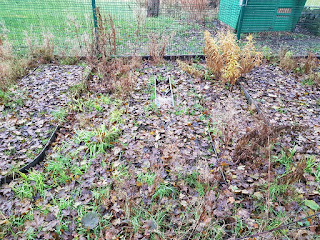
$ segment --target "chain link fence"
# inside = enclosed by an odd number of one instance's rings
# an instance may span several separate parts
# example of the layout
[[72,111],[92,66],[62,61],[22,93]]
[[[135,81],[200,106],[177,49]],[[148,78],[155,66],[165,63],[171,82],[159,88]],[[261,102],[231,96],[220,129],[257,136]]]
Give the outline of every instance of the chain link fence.
[[[168,44],[166,51],[166,55],[197,55],[202,53],[204,43],[203,38],[203,30],[208,30],[214,34],[221,29],[225,29],[225,25],[218,21],[219,5],[219,0],[95,0],[0,0],[0,38],[6,36],[17,52],[23,53],[29,48],[41,44],[45,40],[54,41],[56,54],[77,55],[85,55],[87,43],[94,37],[93,2],[103,16],[111,17],[114,23],[116,50],[116,55],[126,56],[131,55],[149,55],[148,45],[151,36],[156,36],[159,40],[168,39]],[[306,45],[306,38],[308,44],[300,49],[305,52],[311,50],[319,54],[320,38],[320,24],[320,7],[305,7],[295,32],[284,34],[288,38],[297,43]],[[259,47],[266,49],[266,47],[276,51],[283,45],[288,44],[288,41],[284,40],[282,33],[273,33],[270,38],[265,34],[255,34],[256,40]],[[269,40],[275,34],[276,44],[272,45]]]

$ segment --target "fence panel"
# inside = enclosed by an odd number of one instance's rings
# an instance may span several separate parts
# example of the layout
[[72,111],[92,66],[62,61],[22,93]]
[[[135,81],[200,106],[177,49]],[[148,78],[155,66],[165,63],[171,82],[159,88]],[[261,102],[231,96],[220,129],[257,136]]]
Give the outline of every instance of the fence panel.
[[[218,0],[95,0],[97,7],[104,16],[112,16],[115,27],[117,51],[117,55],[149,55],[148,46],[150,36],[158,35],[160,40],[168,37],[167,55],[193,55],[202,54],[203,44],[203,31],[208,28],[212,33],[224,27],[217,19],[218,15]],[[93,38],[93,25],[92,0],[0,0],[0,38],[6,35],[17,52],[24,53],[27,49],[41,43],[45,39],[55,41],[55,54],[84,55],[88,43]],[[319,34],[319,9],[306,7],[297,27],[305,29],[306,34]],[[156,7],[159,1],[159,8]]]

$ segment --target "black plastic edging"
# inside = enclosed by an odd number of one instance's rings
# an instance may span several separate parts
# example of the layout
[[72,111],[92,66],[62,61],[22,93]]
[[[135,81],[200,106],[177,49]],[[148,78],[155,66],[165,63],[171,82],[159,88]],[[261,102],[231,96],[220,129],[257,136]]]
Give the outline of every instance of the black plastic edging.
[[[176,59],[183,60],[191,60],[197,58],[203,60],[205,60],[205,55],[203,54],[195,54],[193,55],[166,55],[162,58],[165,60],[178,60]],[[138,56],[140,55],[136,56],[128,55],[129,56],[118,55],[120,56],[115,56],[112,58],[128,58],[130,59],[136,57],[142,58],[142,60],[152,60],[152,57],[148,55]],[[297,59],[302,58],[306,58],[309,56],[307,55],[295,55],[291,57]],[[81,60],[85,60],[87,58],[84,56],[79,56],[80,61]],[[316,58],[320,59],[320,55],[315,55]],[[274,55],[273,57],[279,57],[278,55]],[[58,57],[60,56],[55,56]]]
[[270,122],[268,120],[265,116],[264,114],[257,103],[252,97],[249,93],[243,86],[240,82],[236,83],[238,84],[242,93],[243,93],[247,100],[248,104],[252,106],[252,104],[255,108],[257,112],[260,116],[262,116],[264,122],[269,126],[270,126]]
[[[56,139],[57,133],[60,127],[58,126],[57,125],[49,140],[43,149],[40,153],[34,160],[23,167],[19,170],[20,172],[25,173],[31,168],[35,166],[40,162],[44,160],[46,153],[46,152],[50,147],[54,140]],[[4,184],[9,183],[14,179],[12,175],[13,174],[10,174],[1,178],[0,179],[0,186]]]
[[262,112],[259,106],[258,105],[251,96],[248,92],[243,86],[240,82],[238,83],[240,88],[241,92],[243,92],[243,93],[246,98],[249,105],[254,105],[256,110],[258,114],[261,114]]

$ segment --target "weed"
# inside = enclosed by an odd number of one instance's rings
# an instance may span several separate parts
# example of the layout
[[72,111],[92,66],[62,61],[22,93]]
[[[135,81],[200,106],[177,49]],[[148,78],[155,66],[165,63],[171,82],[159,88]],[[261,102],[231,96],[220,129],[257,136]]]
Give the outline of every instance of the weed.
[[42,32],[42,42],[40,43],[34,39],[36,39],[35,34],[33,29],[32,26],[29,32],[25,31],[25,42],[27,43],[29,54],[32,60],[32,61],[36,61],[43,64],[46,63],[50,62],[55,59],[54,58],[54,51],[55,47],[54,42],[54,37],[55,37],[52,33],[48,32]]
[[101,95],[98,97],[100,101],[104,104],[109,105],[112,101],[110,97],[106,95]]
[[108,199],[110,197],[111,185],[109,185],[105,187],[101,187],[97,189],[92,190],[92,194],[94,198],[97,202],[98,203],[100,203],[102,200],[107,198]]
[[148,45],[149,53],[152,59],[155,64],[158,64],[163,62],[163,56],[164,58],[166,48],[168,44],[168,38],[155,33],[153,33],[149,35],[149,43]]
[[50,174],[53,180],[53,185],[58,184],[64,184],[71,179],[68,173],[67,174],[67,170],[69,171],[71,159],[70,158],[66,156],[59,155],[53,159],[49,160],[46,166],[46,169]]
[[185,180],[187,184],[191,187],[195,188],[195,189],[198,193],[200,197],[204,196],[205,194],[205,184],[200,183],[199,179],[200,173],[198,172],[193,172],[193,173],[187,176]]
[[235,35],[230,32],[220,32],[217,40],[213,39],[208,31],[205,31],[204,36],[205,40],[205,44],[204,53],[206,56],[206,62],[208,67],[212,72],[216,78],[221,79],[224,83],[228,82],[234,85],[239,77],[244,74],[252,70],[253,67],[258,67],[261,63],[262,55],[260,52],[256,52],[254,45],[252,34],[247,37],[247,42],[244,48],[242,49],[238,46]]
[[79,58],[74,56],[70,56],[63,58],[59,60],[59,63],[62,65],[74,65],[78,64],[79,60]]
[[65,122],[66,120],[66,118],[68,114],[64,108],[59,108],[61,109],[58,109],[54,111],[51,112],[52,115],[55,120],[61,123]]
[[267,46],[263,46],[262,49],[262,53],[264,58],[268,61],[270,61],[273,56],[272,50],[271,48]]
[[91,99],[78,98],[74,98],[71,104],[71,109],[74,111],[80,112],[84,112],[89,111],[96,110],[100,112],[104,109],[103,108],[99,103],[99,99],[95,100]]
[[281,153],[280,157],[276,156],[273,156],[273,161],[282,165],[285,167],[287,173],[289,172],[293,163],[293,159],[295,152],[296,152],[294,148],[289,151],[290,152],[286,152],[282,150],[281,149]]
[[279,55],[280,61],[280,67],[283,69],[288,70],[292,70],[297,68],[297,64],[296,62],[293,58],[293,53],[292,51],[288,51],[285,49],[281,51]]
[[270,185],[270,189],[269,190],[270,194],[270,198],[274,200],[272,201],[276,201],[278,198],[279,197],[284,195],[287,191],[289,187],[287,184],[283,184],[279,185],[276,183],[274,183]]
[[160,200],[164,197],[173,197],[175,196],[177,192],[176,189],[167,183],[160,183],[160,184],[157,188],[156,192],[153,194],[152,199],[154,199],[158,198]]
[[74,111],[83,112],[85,109],[85,100],[83,99],[73,99],[72,103],[71,104],[71,109]]
[[190,65],[179,60],[177,60],[177,62],[180,68],[184,71],[188,73],[192,76],[197,78],[201,78],[204,77],[205,73],[206,72],[196,69],[197,68],[193,65]]
[[109,122],[112,124],[119,124],[123,123],[123,119],[122,116],[123,112],[122,110],[114,109],[116,110],[112,111],[111,116],[110,114]]
[[320,182],[320,165],[316,163],[316,159],[315,156],[309,156],[306,158],[306,162],[305,173],[307,173],[314,176],[316,181],[319,182]]
[[145,111],[147,112],[152,111],[154,113],[158,114],[159,112],[159,111],[155,103],[153,102],[151,103],[144,108]]
[[130,220],[132,226],[134,230],[134,232],[136,232],[141,228],[146,226],[151,230],[151,234],[150,239],[156,239],[158,238],[154,238],[154,234],[160,234],[160,236],[163,236],[162,230],[167,227],[166,222],[165,224],[166,217],[168,213],[168,209],[162,209],[164,210],[159,209],[154,212],[154,210],[150,209],[147,211],[141,208],[133,208],[131,211],[131,216],[132,216]]
[[178,110],[177,110],[173,113],[177,116],[183,115],[185,111],[182,109]]
[[74,98],[79,98],[81,94],[87,91],[87,84],[85,82],[81,82],[81,83],[74,85],[70,87],[69,86],[69,90]]
[[45,191],[49,186],[44,183],[44,176],[41,172],[35,171],[31,171],[28,176],[26,174],[19,172],[21,176],[23,179],[22,183],[16,186],[13,186],[12,189],[18,197],[22,199],[25,198],[30,198],[35,197],[37,193],[41,196],[45,196]]
[[130,176],[130,174],[127,167],[123,164],[120,164],[120,165],[115,168],[114,167],[113,178],[114,176],[117,181],[122,181],[126,179],[126,178]]
[[293,131],[298,132],[304,129],[304,127],[298,126],[291,126],[287,125],[281,126],[269,126],[265,122],[262,126],[254,129],[239,139],[236,145],[234,153],[234,157],[240,161],[246,161],[251,160],[252,162],[255,160],[261,160],[262,153],[258,151],[261,148],[267,147],[268,142],[270,145],[281,133],[286,132],[290,130]]
[[[97,47],[99,51],[99,52],[102,56],[102,60],[104,61],[107,59],[106,56],[116,55],[117,50],[116,47],[116,31],[113,18],[110,13],[107,17],[102,15],[101,16],[100,10],[101,9],[97,8],[98,28],[98,34],[99,34],[97,42]],[[107,50],[107,47],[109,47],[109,50]],[[107,28],[110,27],[109,29]]]
[[208,10],[209,4],[209,0],[181,0],[179,2],[181,6],[185,11],[189,13],[190,17],[195,20],[200,20],[205,21],[206,13],[207,8]]
[[312,78],[308,78],[303,80],[302,79],[301,84],[304,86],[308,85],[306,86],[311,86],[315,84],[314,80]]
[[111,128],[113,129],[108,130],[105,125],[101,125],[100,127],[96,129],[91,131],[81,130],[76,132],[76,141],[78,144],[82,142],[84,142],[86,146],[89,151],[91,156],[95,155],[97,153],[105,153],[106,148],[110,148],[114,146],[113,145],[117,140],[120,135],[121,131],[116,127]]
[[2,104],[7,107],[14,109],[15,108],[18,106],[22,107],[23,105],[24,107],[24,101],[21,97],[17,96],[14,96],[13,94],[6,91],[0,89],[0,104]]
[[308,56],[304,63],[303,68],[305,74],[309,74],[313,72],[319,65],[319,61],[313,53],[309,52],[308,55]]
[[4,35],[0,34],[0,90],[5,91],[9,88],[8,87],[15,83],[17,79],[24,75],[27,67],[29,64],[27,59],[15,57],[12,51],[12,47],[9,42],[6,35]]
[[143,183],[147,183],[149,187],[150,186],[153,185],[156,175],[155,173],[148,172],[146,173],[139,173],[137,177],[137,182]]

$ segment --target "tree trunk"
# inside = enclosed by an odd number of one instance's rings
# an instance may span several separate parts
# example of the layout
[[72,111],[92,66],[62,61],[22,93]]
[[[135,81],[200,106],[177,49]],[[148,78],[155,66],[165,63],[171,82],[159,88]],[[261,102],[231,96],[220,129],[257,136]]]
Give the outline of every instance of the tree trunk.
[[148,0],[147,11],[147,17],[158,17],[159,14],[160,0]]

